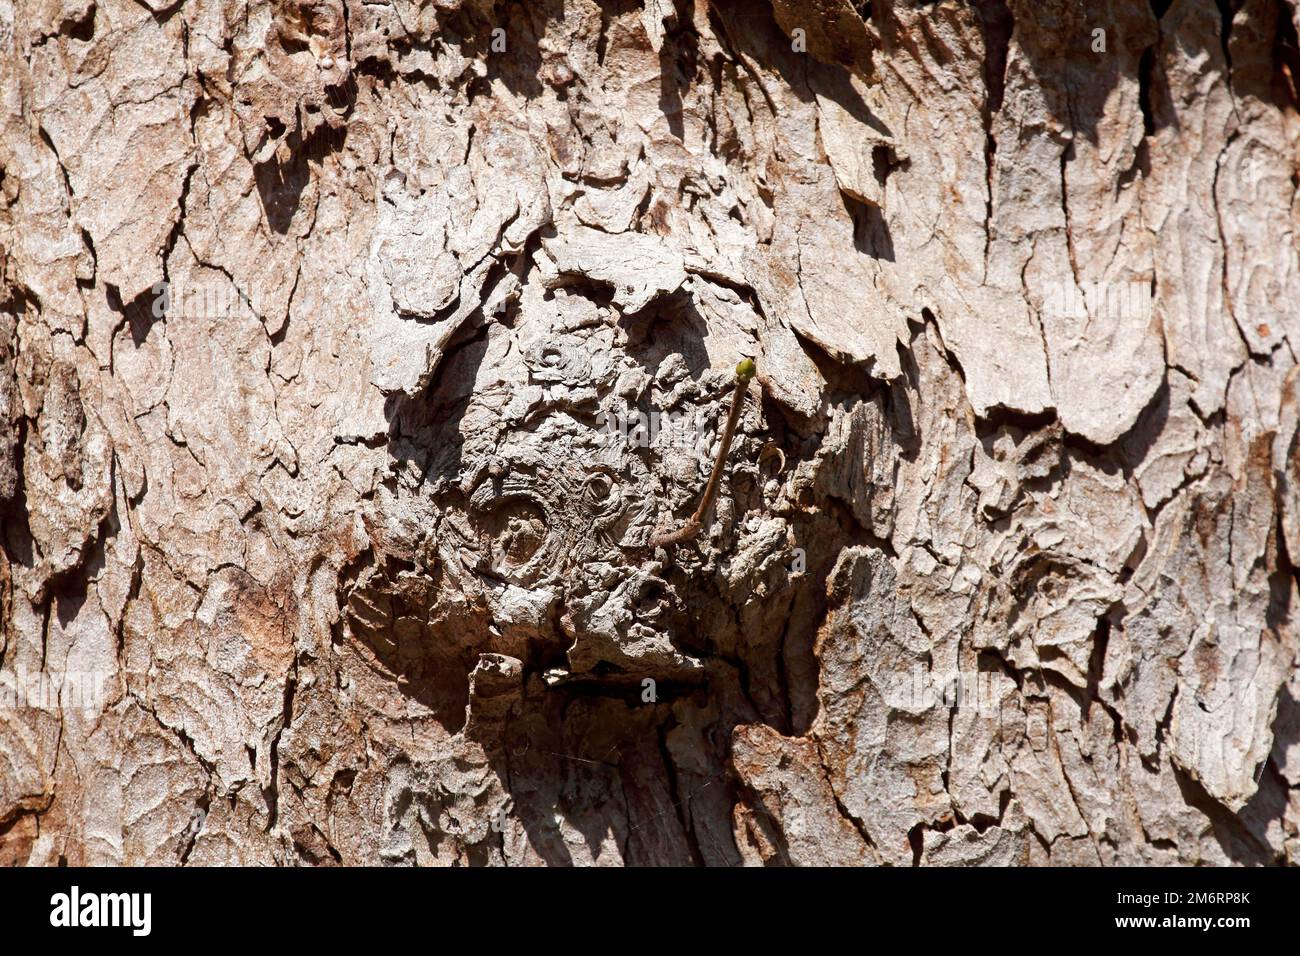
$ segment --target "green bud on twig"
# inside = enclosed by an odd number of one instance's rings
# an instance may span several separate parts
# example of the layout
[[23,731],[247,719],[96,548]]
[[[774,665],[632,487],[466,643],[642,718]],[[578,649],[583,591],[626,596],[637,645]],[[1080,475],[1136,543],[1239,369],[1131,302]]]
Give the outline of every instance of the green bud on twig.
[[711,474],[703,495],[696,510],[684,525],[675,531],[652,537],[649,542],[650,547],[664,547],[694,539],[703,528],[703,521],[716,496],[720,482],[721,474],[739,419],[747,386],[757,373],[755,360],[746,358],[738,363],[735,370],[735,385],[733,390],[731,407]]

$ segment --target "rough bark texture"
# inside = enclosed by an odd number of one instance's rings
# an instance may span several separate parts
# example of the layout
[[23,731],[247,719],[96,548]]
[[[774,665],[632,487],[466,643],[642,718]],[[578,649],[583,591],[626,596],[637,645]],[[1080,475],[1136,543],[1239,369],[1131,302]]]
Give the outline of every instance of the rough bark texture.
[[[19,863],[918,864],[1300,862],[1300,625],[1294,557],[1300,554],[1297,23],[1293,0],[983,1],[427,0],[0,0],[0,670],[12,687],[43,675],[53,693],[16,695],[0,709],[0,860]],[[717,499],[698,538],[665,549],[647,543],[691,515],[709,476],[739,359],[757,360]],[[99,700],[71,701],[73,675],[102,677]]]

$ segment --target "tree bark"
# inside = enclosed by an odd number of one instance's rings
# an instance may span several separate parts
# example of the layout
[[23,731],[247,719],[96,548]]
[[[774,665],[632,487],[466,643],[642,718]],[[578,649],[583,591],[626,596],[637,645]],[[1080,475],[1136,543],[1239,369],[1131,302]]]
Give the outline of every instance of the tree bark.
[[[0,862],[36,864],[1249,864],[1300,862],[1300,625],[1295,556],[1300,554],[1300,96],[1299,9],[1293,1],[741,0],[390,0],[0,0]],[[733,394],[741,403],[730,447],[719,449]],[[703,500],[697,535],[663,539],[690,519]],[[743,359],[758,367],[747,390],[732,387]],[[718,460],[717,496],[701,497]]]

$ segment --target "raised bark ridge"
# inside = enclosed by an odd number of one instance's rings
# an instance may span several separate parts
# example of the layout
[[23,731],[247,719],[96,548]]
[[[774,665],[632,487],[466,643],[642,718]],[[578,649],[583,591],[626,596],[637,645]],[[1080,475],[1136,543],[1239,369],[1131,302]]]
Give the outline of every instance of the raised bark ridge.
[[[1295,557],[1300,551],[1297,23],[1291,0],[1116,2],[611,2],[0,0],[0,693],[0,861],[27,863],[881,863],[898,864],[1296,862],[1300,857],[1300,688]],[[665,550],[649,540],[691,516],[709,477],[738,361],[756,360],[716,499],[698,537]]]

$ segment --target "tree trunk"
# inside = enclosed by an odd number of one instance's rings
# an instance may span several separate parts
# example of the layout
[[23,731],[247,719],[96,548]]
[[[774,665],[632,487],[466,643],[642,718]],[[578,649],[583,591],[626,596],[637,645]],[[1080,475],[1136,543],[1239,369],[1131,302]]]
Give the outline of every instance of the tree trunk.
[[0,0],[0,621],[0,861],[21,863],[972,864],[1294,863],[1300,860],[1300,605],[1293,557],[1300,554],[1299,10],[1291,0],[1152,1],[544,0],[306,0]]

